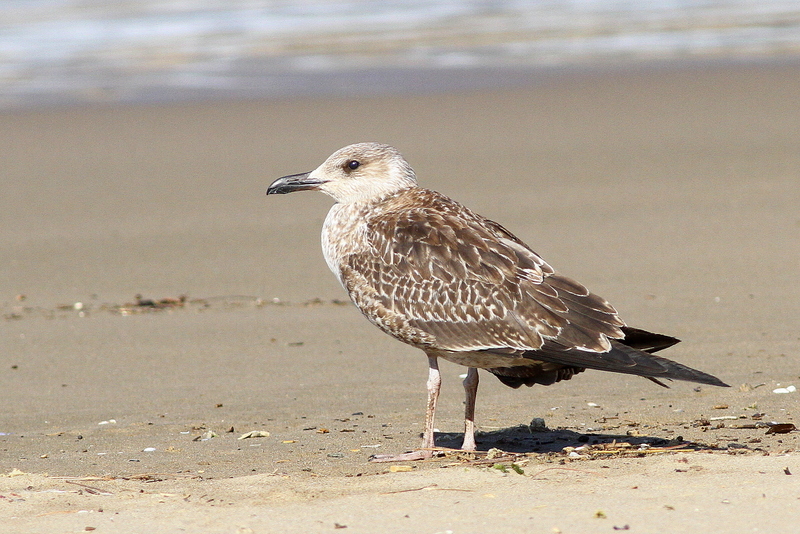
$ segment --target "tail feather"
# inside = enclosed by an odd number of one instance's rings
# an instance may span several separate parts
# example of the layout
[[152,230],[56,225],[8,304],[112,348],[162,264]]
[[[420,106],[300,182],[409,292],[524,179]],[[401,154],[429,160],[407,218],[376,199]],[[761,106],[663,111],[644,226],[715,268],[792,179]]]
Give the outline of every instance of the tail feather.
[[546,342],[541,349],[524,353],[524,357],[536,360],[576,367],[637,375],[647,377],[681,380],[725,387],[729,386],[711,375],[665,358],[626,345],[621,341],[611,340],[612,348],[608,352],[602,353],[586,351],[572,348],[567,349],[552,342]]
[[[724,387],[730,386],[711,375],[671,360],[652,354],[680,342],[677,338],[625,326],[621,328],[626,337],[619,340],[611,339],[611,349],[606,352],[598,352],[567,347],[551,340],[546,341],[540,349],[519,354],[524,358],[531,360],[531,364],[506,368],[487,369],[507,385],[514,387],[538,383],[548,385],[554,382],[570,378],[575,373],[590,369],[642,376],[664,387],[668,387],[658,379],[672,379]],[[560,370],[563,374],[554,372],[552,365],[547,372],[541,362],[563,366]]]

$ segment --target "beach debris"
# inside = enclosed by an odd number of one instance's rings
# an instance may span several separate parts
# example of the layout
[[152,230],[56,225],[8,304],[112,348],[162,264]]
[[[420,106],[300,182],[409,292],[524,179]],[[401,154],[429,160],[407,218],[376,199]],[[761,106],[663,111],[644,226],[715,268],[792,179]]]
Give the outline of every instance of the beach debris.
[[194,438],[193,441],[207,441],[213,438],[218,437],[217,433],[210,429],[208,429],[202,434]]
[[729,405],[725,404],[719,404],[712,407],[716,410],[721,410],[728,409],[729,407]]
[[592,407],[599,408],[600,406],[599,404],[592,402],[587,402],[587,406]]
[[341,524],[340,524],[337,522],[335,522],[334,525],[334,529],[343,529],[348,528],[347,525]]
[[[344,301],[337,299],[328,300],[316,299],[301,303],[293,303],[282,301],[278,298],[268,299],[253,296],[233,295],[225,295],[191,299],[186,295],[181,295],[177,297],[151,298],[145,298],[140,294],[136,294],[134,302],[100,304],[95,306],[85,301],[78,301],[56,305],[50,308],[16,305],[12,306],[9,313],[3,313],[2,317],[6,320],[19,320],[35,314],[40,314],[50,318],[55,317],[57,312],[79,312],[70,316],[84,317],[90,312],[107,312],[121,316],[128,316],[145,313],[157,313],[167,310],[192,309],[200,311],[218,305],[225,308],[240,307],[250,305],[260,309],[267,305],[284,306],[342,306],[351,305],[350,301]],[[20,303],[26,300],[25,295],[20,295],[15,299]]]
[[496,459],[505,455],[505,452],[498,448],[492,448],[487,451],[486,458],[488,460]]
[[794,385],[790,385],[790,386],[778,388],[773,390],[773,393],[778,394],[784,394],[793,393],[797,391],[797,389]]
[[525,475],[524,469],[520,465],[516,463],[512,463],[508,465],[503,463],[494,463],[491,467],[503,473],[508,473],[510,468],[514,472],[521,475]]
[[792,475],[788,467],[785,467],[783,471],[785,475]]
[[142,452],[152,452],[156,451],[156,448],[154,447],[146,447],[148,448],[144,448]]
[[528,424],[529,431],[534,432],[543,432],[548,430],[547,426],[544,419],[540,417],[537,417],[532,419],[529,425]]
[[754,423],[734,424],[727,425],[725,428],[730,429],[751,429],[766,428],[770,426],[768,423],[762,422],[758,422]]
[[389,472],[395,473],[398,472],[409,472],[413,470],[413,466],[407,465],[391,465],[389,468]]
[[240,440],[253,438],[270,437],[270,433],[267,431],[259,430],[250,431],[243,434],[236,439]]
[[[675,472],[684,473],[694,471],[702,471],[704,467],[697,465],[693,465],[686,469],[675,469]],[[684,459],[684,463],[688,463],[688,460]]]
[[108,420],[104,420],[99,422],[98,425],[105,425],[112,424],[116,424],[116,420],[114,419],[110,419]]
[[112,480],[112,478],[104,477],[84,477],[82,478],[62,478],[66,483],[78,486],[84,489],[82,490],[92,495],[108,496],[113,495],[113,493],[96,487],[85,484],[84,482],[93,481],[103,481]]
[[769,425],[769,428],[766,432],[766,434],[785,434],[797,430],[796,426],[791,423],[778,423]]
[[441,488],[437,486],[439,485],[434,483],[429,485],[420,487],[400,490],[385,492],[379,494],[382,495],[390,495],[395,494],[412,492],[419,491],[431,491],[435,490],[442,491],[448,491],[465,492],[474,493],[474,490],[457,488]]
[[603,519],[607,518],[607,517],[606,513],[602,510],[596,510],[594,514],[594,517],[599,519]]
[[138,294],[134,297],[136,300],[136,306],[140,307],[161,308],[179,307],[184,305],[188,299],[187,295],[181,295],[177,298],[171,297],[164,298],[157,300],[143,298],[142,294]]
[[11,477],[22,476],[28,474],[28,473],[22,471],[17,468],[13,468],[11,471],[5,474],[0,475],[2,477]]

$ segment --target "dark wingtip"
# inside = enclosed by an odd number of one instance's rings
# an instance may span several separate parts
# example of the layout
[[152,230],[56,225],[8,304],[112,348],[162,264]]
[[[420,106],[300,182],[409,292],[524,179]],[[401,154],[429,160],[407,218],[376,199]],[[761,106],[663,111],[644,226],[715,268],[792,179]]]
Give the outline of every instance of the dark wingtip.
[[731,387],[730,385],[724,382],[723,382],[717,378],[710,375],[707,376],[709,376],[714,380],[710,382],[706,382],[710,385],[712,385],[720,387]]
[[628,346],[645,352],[652,353],[668,348],[680,342],[679,338],[655,333],[640,329],[627,326],[623,326],[621,329],[625,336],[624,338],[618,341],[623,344]]
[[714,376],[695,369],[684,366],[680,366],[684,368],[674,375],[672,378],[721,387],[732,387]]

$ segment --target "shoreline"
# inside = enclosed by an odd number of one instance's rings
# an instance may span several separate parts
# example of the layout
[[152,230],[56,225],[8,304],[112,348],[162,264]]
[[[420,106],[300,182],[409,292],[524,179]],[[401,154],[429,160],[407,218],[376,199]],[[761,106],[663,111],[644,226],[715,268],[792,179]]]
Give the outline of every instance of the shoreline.
[[171,106],[186,106],[243,103],[277,103],[291,101],[348,98],[392,98],[490,91],[521,90],[571,77],[631,75],[663,75],[690,70],[729,70],[758,67],[769,69],[800,68],[800,55],[793,53],[780,54],[731,56],[723,54],[690,57],[604,58],[551,64],[462,67],[355,68],[336,72],[325,71],[311,72],[267,71],[262,77],[250,76],[247,81],[261,85],[257,88],[228,86],[219,88],[211,86],[200,89],[165,87],[132,88],[115,90],[87,89],[69,93],[39,95],[0,95],[0,114],[20,114],[75,109],[104,109],[124,107]]

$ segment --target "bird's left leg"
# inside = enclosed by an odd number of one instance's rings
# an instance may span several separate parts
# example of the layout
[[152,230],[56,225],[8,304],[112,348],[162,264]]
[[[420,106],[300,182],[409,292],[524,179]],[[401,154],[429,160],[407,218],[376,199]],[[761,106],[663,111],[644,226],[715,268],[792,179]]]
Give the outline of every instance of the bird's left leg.
[[436,356],[428,355],[429,369],[429,377],[427,383],[427,393],[428,391],[425,425],[421,449],[398,455],[375,455],[370,458],[371,461],[376,462],[411,461],[432,458],[435,445],[434,434],[434,424],[436,407],[441,385],[441,377]]
[[468,451],[472,451],[476,450],[475,433],[475,426],[474,419],[476,398],[479,381],[478,372],[477,368],[470,367],[466,377],[463,381],[466,396],[465,405],[465,429],[462,450]]
[[427,383],[428,396],[426,414],[425,429],[423,434],[422,449],[430,449],[435,447],[434,431],[435,411],[438,398],[441,386],[441,375],[438,366],[438,361],[436,356],[428,356],[429,364],[429,377]]

